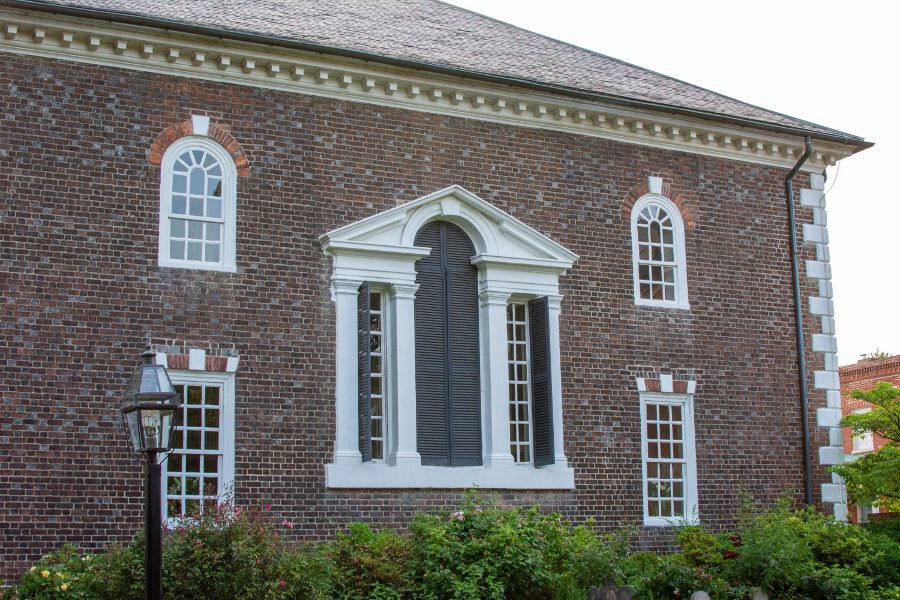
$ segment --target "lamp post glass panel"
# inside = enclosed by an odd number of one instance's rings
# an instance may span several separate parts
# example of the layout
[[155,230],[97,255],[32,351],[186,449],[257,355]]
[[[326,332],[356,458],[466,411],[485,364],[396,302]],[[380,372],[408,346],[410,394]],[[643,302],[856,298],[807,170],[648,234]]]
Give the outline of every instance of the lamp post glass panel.
[[172,384],[165,367],[154,364],[155,353],[148,347],[142,355],[143,361],[135,370],[122,403],[121,411],[134,450],[144,454],[147,466],[145,509],[145,599],[150,600],[162,600],[161,575],[161,471],[157,454],[171,451],[172,435],[176,425],[176,415],[180,413],[179,395]]

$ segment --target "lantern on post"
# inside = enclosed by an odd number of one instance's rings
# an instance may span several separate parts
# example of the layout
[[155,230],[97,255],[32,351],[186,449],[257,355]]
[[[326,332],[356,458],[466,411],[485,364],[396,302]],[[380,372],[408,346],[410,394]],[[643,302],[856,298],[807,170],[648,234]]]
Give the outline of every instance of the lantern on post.
[[155,354],[149,346],[142,354],[143,362],[136,367],[127,391],[122,401],[121,413],[134,450],[142,453],[146,459],[145,538],[145,600],[162,600],[161,571],[161,470],[158,455],[170,451],[178,412],[181,405],[179,395],[172,383],[164,366],[155,364]]

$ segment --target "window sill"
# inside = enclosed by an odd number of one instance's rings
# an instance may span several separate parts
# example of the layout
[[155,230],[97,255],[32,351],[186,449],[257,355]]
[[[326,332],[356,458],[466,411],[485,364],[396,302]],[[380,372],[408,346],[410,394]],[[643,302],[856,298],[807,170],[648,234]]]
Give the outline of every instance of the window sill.
[[690,311],[690,305],[686,303],[671,302],[650,300],[635,298],[635,305],[647,307],[673,309]]
[[694,516],[690,517],[680,517],[676,518],[656,517],[644,517],[644,526],[653,527],[676,527],[686,525],[696,525],[700,523],[699,517]]
[[570,490],[575,488],[574,469],[567,466],[554,465],[537,468],[526,465],[513,465],[492,468],[479,466],[466,467],[412,466],[395,466],[382,463],[363,462],[352,464],[326,464],[326,488],[418,489],[463,489],[476,487],[485,489]]
[[195,270],[210,271],[234,273],[238,271],[236,265],[223,265],[207,264],[199,262],[187,262],[168,260],[159,260],[158,266],[162,267]]

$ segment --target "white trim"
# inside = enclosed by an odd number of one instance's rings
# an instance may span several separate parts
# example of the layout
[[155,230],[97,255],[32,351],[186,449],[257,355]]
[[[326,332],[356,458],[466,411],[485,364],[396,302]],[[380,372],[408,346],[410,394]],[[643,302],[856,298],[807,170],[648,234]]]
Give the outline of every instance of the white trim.
[[[799,138],[658,111],[639,110],[465,78],[347,58],[262,45],[90,19],[4,8],[0,10],[0,19],[8,24],[8,35],[0,39],[0,51],[99,65],[312,95],[519,126],[559,131],[758,164],[791,168],[803,151]],[[816,140],[814,152],[802,168],[806,172],[819,172],[857,150],[848,145]],[[33,35],[37,28],[45,33],[40,37]],[[489,103],[494,110],[483,109]]]
[[555,465],[535,468],[530,464],[509,464],[502,466],[449,467],[414,465],[390,465],[382,463],[360,461],[354,464],[326,464],[326,487],[331,488],[380,489],[464,489],[469,488],[542,490],[575,489],[574,470],[566,466]]
[[[659,194],[649,193],[639,198],[634,204],[631,210],[631,233],[633,280],[633,292],[635,305],[690,310],[688,295],[685,248],[685,230],[683,218],[677,205],[668,198]],[[666,300],[648,299],[642,298],[640,293],[639,272],[638,218],[642,209],[649,205],[657,205],[664,209],[672,220],[675,249],[675,279],[674,283],[675,299],[670,301]]]
[[[560,309],[559,278],[578,257],[560,245],[459,186],[452,186],[320,236],[323,250],[333,258],[332,286],[336,309],[336,407],[337,417],[334,462],[326,467],[328,487],[420,487],[465,488],[473,485],[517,489],[572,489],[575,480],[564,454],[558,323]],[[417,288],[415,262],[431,251],[414,245],[415,235],[422,226],[437,218],[457,224],[471,237],[476,253],[472,261],[479,271],[479,346],[481,371],[482,467],[423,467],[416,448],[414,295]],[[536,468],[531,465],[515,465],[510,454],[506,306],[511,295],[522,300],[547,295],[550,307],[554,444],[555,466]],[[392,449],[386,461],[377,468],[362,463],[358,448],[356,293],[362,281],[392,288],[388,336],[391,405],[388,435]]]
[[[871,431],[862,434],[862,435],[851,434],[851,448],[853,454],[864,454],[874,451],[874,435]],[[857,415],[871,412],[872,408],[864,408],[854,409],[851,414]]]
[[[661,393],[656,392],[640,392],[641,451],[642,459],[642,501],[644,526],[671,526],[686,523],[699,523],[694,418],[693,396],[689,394]],[[685,470],[684,475],[684,517],[669,518],[665,517],[653,517],[649,515],[647,492],[648,486],[647,463],[649,458],[648,453],[646,407],[648,403],[682,407],[683,446]]]
[[[222,455],[222,468],[219,474],[219,502],[223,501],[233,496],[235,475],[235,382],[234,375],[229,373],[170,370],[169,375],[174,385],[190,385],[221,386],[219,423],[219,444]],[[169,519],[167,515],[167,473],[168,455],[161,462],[161,471],[162,483],[161,488],[162,510],[162,518],[164,522],[174,523],[178,518]]]
[[[161,161],[160,170],[158,260],[159,266],[167,267],[228,272],[236,272],[236,168],[232,157],[220,144],[207,137],[193,135],[180,138],[168,147]],[[224,223],[220,245],[220,260],[216,262],[171,259],[169,254],[170,222],[170,211],[172,191],[174,162],[179,155],[193,148],[201,149],[211,154],[220,164],[222,171],[222,215]]]

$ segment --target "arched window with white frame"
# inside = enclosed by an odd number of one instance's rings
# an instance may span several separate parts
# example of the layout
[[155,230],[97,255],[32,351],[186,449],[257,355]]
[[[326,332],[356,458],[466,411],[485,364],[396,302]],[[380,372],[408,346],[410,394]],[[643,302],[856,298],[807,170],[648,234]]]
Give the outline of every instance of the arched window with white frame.
[[631,219],[634,289],[635,304],[641,305],[689,309],[685,260],[684,224],[677,206],[666,197],[656,194],[649,194],[640,198],[632,208]]
[[160,266],[234,272],[236,268],[235,244],[236,230],[236,171],[233,159],[223,147],[211,139],[201,136],[190,136],[178,140],[167,149],[161,162],[159,261]]

